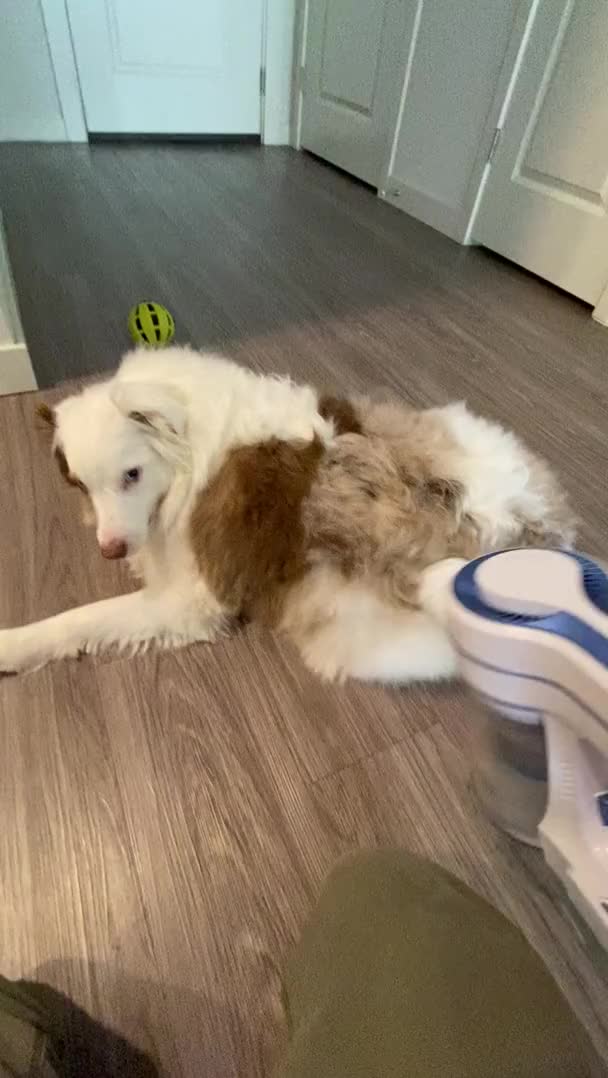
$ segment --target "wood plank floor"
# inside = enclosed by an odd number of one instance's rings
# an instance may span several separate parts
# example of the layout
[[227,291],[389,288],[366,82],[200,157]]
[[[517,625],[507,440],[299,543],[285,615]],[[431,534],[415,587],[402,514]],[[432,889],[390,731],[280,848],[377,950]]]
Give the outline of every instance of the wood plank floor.
[[[282,1036],[276,975],[327,872],[342,852],[388,842],[423,852],[453,870],[517,921],[544,957],[608,1061],[608,959],[584,930],[539,855],[499,835],[478,812],[469,784],[466,696],[458,686],[437,688],[327,687],[309,676],[285,643],[251,630],[234,641],[168,655],[66,664],[0,683],[0,951],[2,973],[44,981],[65,993],[149,1054],[169,1078],[267,1076]],[[126,344],[126,310],[138,299],[155,298],[172,308],[180,339],[226,351],[256,368],[281,371],[342,391],[387,387],[414,404],[441,403],[455,397],[513,426],[560,469],[582,519],[582,546],[606,556],[608,335],[579,303],[482,251],[463,249],[376,199],[369,191],[311,159],[282,149],[102,146],[96,148],[0,146],[0,195],[25,328],[41,385],[111,367]],[[16,624],[126,587],[120,568],[101,562],[92,538],[78,523],[78,497],[60,483],[33,412],[34,397],[0,400],[0,625]]]

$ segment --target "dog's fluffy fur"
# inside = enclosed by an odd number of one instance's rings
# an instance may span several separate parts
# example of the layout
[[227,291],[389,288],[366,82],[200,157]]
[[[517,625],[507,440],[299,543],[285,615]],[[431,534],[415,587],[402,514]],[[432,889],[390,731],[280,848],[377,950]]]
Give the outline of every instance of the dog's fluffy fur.
[[64,478],[82,489],[94,513],[100,547],[107,557],[127,556],[144,586],[138,592],[71,610],[42,622],[0,632],[0,671],[32,670],[54,659],[112,648],[141,648],[152,642],[168,647],[214,639],[241,619],[257,619],[291,635],[307,664],[321,675],[405,681],[450,676],[454,657],[442,623],[447,580],[463,560],[504,546],[570,544],[574,525],[565,497],[547,466],[504,429],[472,415],[462,403],[418,412],[398,405],[320,397],[312,388],[250,372],[225,359],[171,347],[158,353],[129,353],[114,377],[67,398],[47,417],[54,425],[54,449]]

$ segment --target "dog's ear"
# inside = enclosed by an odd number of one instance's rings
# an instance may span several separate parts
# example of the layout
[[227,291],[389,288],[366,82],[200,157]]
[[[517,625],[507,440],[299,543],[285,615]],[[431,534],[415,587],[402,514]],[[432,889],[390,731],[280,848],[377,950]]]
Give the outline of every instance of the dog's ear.
[[53,430],[55,430],[57,425],[55,412],[49,405],[42,401],[36,408],[36,414],[45,424]]
[[185,433],[187,416],[185,402],[174,387],[161,384],[137,382],[119,382],[111,389],[111,396],[114,404],[124,416],[149,430],[151,434],[173,441],[181,439]]

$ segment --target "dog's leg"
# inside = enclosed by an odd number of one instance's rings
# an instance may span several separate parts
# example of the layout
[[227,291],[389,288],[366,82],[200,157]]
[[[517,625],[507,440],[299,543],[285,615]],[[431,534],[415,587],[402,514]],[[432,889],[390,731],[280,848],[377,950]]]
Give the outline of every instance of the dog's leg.
[[455,657],[447,635],[433,618],[420,611],[413,610],[371,609],[364,620],[357,623],[345,616],[347,611],[345,606],[340,615],[329,620],[326,625],[320,627],[301,649],[302,656],[309,667],[323,678],[342,681],[350,677],[368,681],[379,681],[405,684],[418,680],[437,680],[452,677],[455,669]]
[[392,605],[362,581],[331,580],[333,587],[329,589],[327,575],[321,578],[322,587],[312,592],[315,605],[306,607],[307,595],[294,598],[285,627],[299,647],[302,657],[309,667],[322,677],[332,680],[356,679],[406,683],[418,680],[436,680],[451,677],[455,671],[455,654],[445,629],[445,596],[449,595],[448,580],[457,567],[456,562],[449,566],[442,562],[442,571],[428,581],[423,577],[419,602],[423,609]]
[[420,609],[398,608],[386,603],[372,590],[357,582],[333,582],[335,586],[328,590],[327,606],[317,603],[314,608],[315,616],[311,627],[304,622],[304,631],[299,631],[297,606],[290,611],[291,623],[289,629],[307,665],[322,677],[341,680],[350,677],[361,679],[405,683],[417,680],[436,680],[453,676],[456,668],[455,654],[447,633],[447,617],[453,577],[464,562],[460,559],[447,559],[426,569],[422,574],[417,597]]
[[214,603],[186,602],[170,593],[153,593],[145,590],[75,608],[47,619],[18,628],[0,630],[0,673],[17,673],[38,668],[53,660],[89,653],[93,654],[113,648],[137,650],[154,641],[165,647],[175,647],[198,641],[211,641],[224,630],[221,610]]

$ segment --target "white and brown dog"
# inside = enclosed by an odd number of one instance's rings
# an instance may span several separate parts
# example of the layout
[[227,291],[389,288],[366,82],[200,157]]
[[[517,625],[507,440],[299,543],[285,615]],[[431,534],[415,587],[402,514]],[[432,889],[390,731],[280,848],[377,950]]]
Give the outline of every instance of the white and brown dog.
[[108,558],[128,558],[143,587],[138,592],[84,606],[28,626],[0,631],[0,672],[26,672],[56,659],[115,648],[172,647],[210,640],[228,631],[237,618],[254,619],[290,634],[310,668],[327,678],[353,677],[399,681],[450,676],[454,655],[441,623],[446,580],[464,560],[499,547],[572,542],[572,517],[562,491],[547,466],[504,429],[472,415],[462,403],[418,412],[398,405],[320,397],[312,388],[274,377],[257,375],[223,358],[174,347],[155,353],[140,351],[127,355],[115,376],[64,400],[47,416],[54,424],[54,451],[66,480],[80,487],[92,503],[101,553]]

